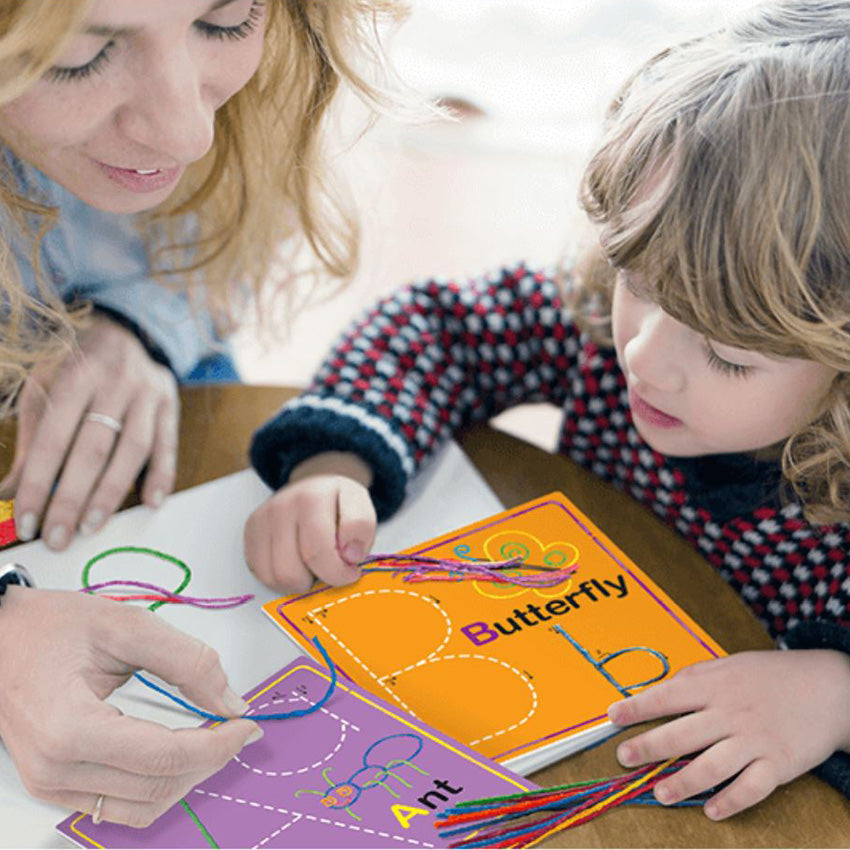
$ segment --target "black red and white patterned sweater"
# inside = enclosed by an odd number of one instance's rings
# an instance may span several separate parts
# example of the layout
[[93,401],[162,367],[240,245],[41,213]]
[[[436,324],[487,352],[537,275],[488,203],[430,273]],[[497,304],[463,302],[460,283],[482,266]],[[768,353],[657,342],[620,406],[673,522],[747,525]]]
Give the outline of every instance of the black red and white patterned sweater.
[[[487,419],[518,403],[548,401],[564,409],[559,451],[636,498],[692,543],[739,593],[775,639],[792,648],[834,648],[850,653],[850,524],[814,527],[805,520],[799,503],[779,499],[780,466],[737,453],[684,459],[664,456],[646,445],[632,423],[625,380],[612,349],[600,348],[578,330],[552,276],[520,265],[463,284],[434,279],[402,289],[379,302],[348,330],[322,366],[308,392],[286,406],[255,434],[250,456],[260,475],[273,489],[283,485],[296,464],[321,451],[354,451],[375,471],[371,494],[380,520],[389,517],[402,502],[407,482],[440,444],[465,424]],[[850,755],[838,752],[817,771],[850,798]]]

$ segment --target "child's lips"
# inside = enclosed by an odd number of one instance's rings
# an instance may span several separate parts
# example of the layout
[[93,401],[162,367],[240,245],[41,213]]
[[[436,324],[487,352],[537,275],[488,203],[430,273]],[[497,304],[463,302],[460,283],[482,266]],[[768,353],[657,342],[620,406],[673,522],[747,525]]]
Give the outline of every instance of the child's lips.
[[661,428],[673,428],[681,426],[683,424],[681,420],[653,406],[634,391],[630,391],[629,395],[632,412],[644,421],[653,426]]

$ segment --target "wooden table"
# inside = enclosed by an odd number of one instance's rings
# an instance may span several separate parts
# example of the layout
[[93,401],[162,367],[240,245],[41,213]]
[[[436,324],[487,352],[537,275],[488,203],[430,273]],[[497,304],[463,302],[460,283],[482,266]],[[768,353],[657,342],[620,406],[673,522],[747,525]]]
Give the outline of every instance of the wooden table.
[[[555,490],[562,490],[728,651],[770,648],[771,641],[740,599],[696,552],[647,510],[566,459],[556,457],[484,425],[463,433],[458,442],[507,507]],[[759,806],[724,822],[712,823],[697,809],[628,808],[611,812],[595,821],[551,838],[548,847],[850,847],[850,804],[843,796],[809,775],[781,788]],[[291,389],[241,386],[183,388],[178,490],[248,467],[247,447],[252,431],[295,393]],[[577,754],[532,776],[535,781],[545,786],[622,773],[614,755],[614,740],[588,752]],[[6,425],[0,432],[4,449],[0,457],[0,475],[9,462],[12,448],[11,429]]]

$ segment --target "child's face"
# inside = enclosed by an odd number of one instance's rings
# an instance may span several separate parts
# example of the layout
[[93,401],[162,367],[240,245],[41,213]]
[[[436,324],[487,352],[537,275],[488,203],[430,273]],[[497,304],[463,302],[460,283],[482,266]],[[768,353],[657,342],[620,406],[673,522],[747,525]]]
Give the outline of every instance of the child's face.
[[617,278],[612,310],[614,339],[618,360],[627,380],[634,425],[648,444],[662,453],[675,456],[688,456],[757,450],[778,443],[815,417],[836,373],[833,369],[810,360],[773,357],[712,342],[673,318],[652,301],[640,295],[639,277],[620,271]]
[[214,112],[247,83],[259,64],[263,43],[263,2],[248,0],[95,0],[82,32],[75,37],[55,67],[21,96],[0,108],[0,133],[17,153],[88,204],[108,212],[129,213],[154,208],[172,193],[187,165],[203,157],[212,145]]

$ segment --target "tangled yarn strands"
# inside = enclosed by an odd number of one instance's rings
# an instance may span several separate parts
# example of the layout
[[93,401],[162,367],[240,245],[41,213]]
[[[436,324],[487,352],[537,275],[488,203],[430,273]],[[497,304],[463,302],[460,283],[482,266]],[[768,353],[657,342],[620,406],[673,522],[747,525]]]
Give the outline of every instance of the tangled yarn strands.
[[[122,546],[106,550],[88,561],[83,570],[83,586],[79,592],[99,595],[114,601],[147,601],[152,611],[164,604],[182,604],[210,610],[222,610],[237,607],[253,599],[253,594],[223,597],[200,597],[182,593],[191,582],[192,573],[188,565],[180,559],[150,547]],[[364,573],[391,572],[407,582],[476,580],[527,587],[552,587],[566,580],[578,567],[561,568],[526,564],[521,556],[499,561],[474,561],[388,553],[370,555],[359,564]],[[90,578],[93,566],[107,557],[122,553],[143,554],[174,564],[182,571],[182,579],[173,591],[154,583],[127,579],[114,579],[91,584]],[[313,638],[314,643],[331,673],[330,685],[323,697],[307,709],[264,715],[245,715],[254,720],[276,720],[304,716],[319,710],[330,698],[336,686],[337,674],[335,666],[318,638]],[[134,676],[139,682],[189,711],[205,719],[220,722],[229,719],[194,706],[136,672]]]
[[253,594],[249,594],[227,597],[200,597],[172,592],[156,584],[135,580],[117,579],[97,583],[81,589],[84,592],[93,593],[110,588],[139,588],[152,591],[148,593],[100,594],[104,598],[116,601],[155,601],[172,604],[184,604],[200,608],[213,609],[227,609],[237,607],[255,598]]
[[[486,581],[498,584],[511,584],[528,588],[542,588],[556,586],[570,577],[579,568],[577,564],[564,568],[524,563],[522,555],[500,561],[471,561],[447,558],[436,558],[420,555],[388,554],[373,554],[359,563],[363,573],[387,572],[402,575],[404,582],[447,581]],[[529,575],[522,571],[531,571]],[[378,564],[382,566],[369,566]]]
[[[437,827],[441,839],[450,841],[450,848],[504,847],[533,847],[551,835],[594,819],[610,809],[623,805],[660,805],[652,793],[654,786],[662,779],[689,763],[691,759],[672,759],[648,765],[618,777],[576,783],[505,796],[466,801],[446,810],[437,817]],[[709,797],[707,793],[673,805],[679,807],[699,806]]]
[[[244,604],[254,598],[253,594],[225,597],[205,597],[191,596],[181,593],[191,581],[192,574],[189,566],[178,558],[148,547],[124,546],[110,549],[90,559],[84,567],[80,592],[97,595],[116,601],[153,601],[149,607],[151,611],[164,604],[183,604],[213,610],[230,609]],[[182,571],[182,579],[174,592],[154,583],[125,579],[117,579],[90,584],[91,567],[107,557],[121,553],[144,554],[172,563]],[[243,715],[254,721],[282,720],[305,716],[320,710],[328,702],[336,688],[337,674],[335,666],[318,638],[314,638],[313,642],[321,655],[330,673],[329,685],[324,695],[316,702],[306,708],[271,714]],[[222,722],[233,719],[200,709],[151,681],[136,671],[133,677],[148,688],[162,695],[183,708],[207,720]],[[97,592],[111,588],[129,588],[150,591],[146,593],[101,594]]]

